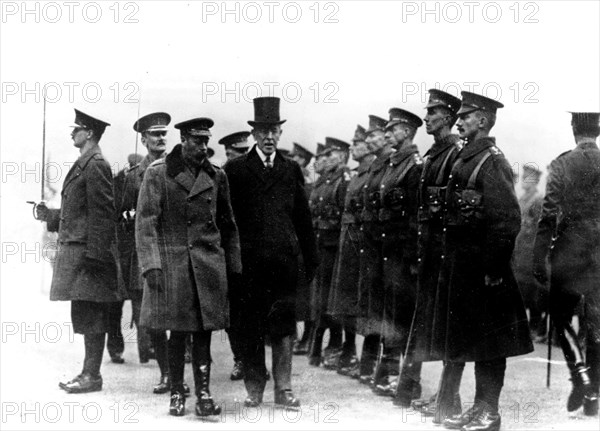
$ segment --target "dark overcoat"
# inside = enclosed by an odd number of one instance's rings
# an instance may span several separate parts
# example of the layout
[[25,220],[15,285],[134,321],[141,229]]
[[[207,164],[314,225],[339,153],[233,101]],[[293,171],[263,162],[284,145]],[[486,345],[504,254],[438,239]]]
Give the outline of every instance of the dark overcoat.
[[314,227],[316,232],[320,263],[315,282],[311,305],[312,315],[312,320],[317,322],[319,326],[327,325],[326,316],[334,267],[342,225],[342,215],[344,211],[344,204],[347,187],[350,180],[350,174],[346,166],[341,166],[332,171],[324,173],[317,182],[310,196],[309,203]]
[[[530,353],[533,349],[530,337],[528,323],[522,299],[512,272],[511,261],[515,238],[520,228],[520,211],[514,189],[512,171],[505,157],[495,145],[495,138],[482,138],[468,144],[461,150],[450,174],[446,196],[445,225],[446,231],[440,278],[441,287],[447,290],[446,304],[435,305],[440,314],[435,316],[432,331],[434,335],[431,351],[440,353],[440,357],[430,356],[416,360],[445,360],[461,362],[474,361],[484,361]],[[485,284],[485,276],[503,279],[499,285],[491,286]]]
[[356,317],[358,313],[358,292],[361,236],[361,226],[362,196],[363,188],[368,178],[368,169],[373,159],[367,161],[360,164],[350,181],[347,188],[342,219],[342,227],[337,255],[334,267],[331,288],[328,305],[328,313],[336,317]]
[[267,171],[255,147],[245,155],[230,161],[224,167],[230,183],[232,207],[238,224],[242,252],[243,280],[246,295],[242,309],[246,329],[259,334],[291,335],[295,333],[295,306],[296,302],[298,255],[302,251],[305,268],[309,275],[314,273],[318,264],[315,241],[301,167],[297,163],[287,159],[277,152],[271,170]]
[[534,260],[543,264],[548,255],[550,259],[550,281],[552,308],[557,311],[570,305],[555,302],[569,296],[576,297],[583,294],[586,298],[587,328],[594,333],[593,337],[600,343],[600,177],[600,152],[595,142],[585,142],[580,144],[573,150],[562,154],[551,163],[534,250]]
[[140,191],[135,219],[136,247],[142,274],[152,269],[161,269],[163,274],[163,291],[152,290],[145,284],[142,304],[141,325],[159,330],[193,331],[225,329],[229,324],[228,274],[241,274],[239,237],[230,202],[228,181],[225,172],[205,160],[196,178],[183,161],[181,145],[177,145],[165,160],[157,160],[147,168]]
[[[58,232],[58,252],[55,264],[50,294],[50,300],[73,300],[99,302],[114,302],[120,299],[117,280],[115,231],[115,214],[113,188],[113,178],[109,164],[104,158],[99,147],[96,146],[80,156],[68,172],[64,182],[61,194],[61,210],[50,210],[47,225],[49,231]],[[91,271],[84,263],[85,258],[93,259],[99,262],[98,269]]]
[[388,346],[399,346],[405,349],[412,320],[416,298],[417,280],[416,272],[417,268],[417,231],[418,187],[421,176],[423,162],[415,145],[405,145],[391,155],[380,185],[381,208],[379,212],[379,219],[382,225],[383,284],[385,297],[383,320],[383,335]]
[[459,143],[460,139],[455,135],[449,135],[443,139],[434,143],[425,156],[418,194],[419,203],[418,214],[417,264],[418,268],[417,295],[409,346],[411,352],[418,351],[422,358],[438,358],[444,355],[442,351],[432,352],[434,336],[434,318],[446,310],[438,310],[436,306],[445,306],[447,302],[446,288],[438,283],[443,251],[443,216],[445,207],[446,187],[450,173],[461,147]]

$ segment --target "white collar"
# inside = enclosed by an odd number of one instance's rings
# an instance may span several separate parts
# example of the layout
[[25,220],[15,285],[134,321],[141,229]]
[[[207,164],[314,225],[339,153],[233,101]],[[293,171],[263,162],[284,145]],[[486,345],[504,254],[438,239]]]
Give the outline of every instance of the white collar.
[[[266,168],[266,161],[267,157],[257,145],[256,150],[257,148],[257,153],[259,156],[262,162],[265,166]],[[274,165],[275,158],[276,152],[275,152],[270,155],[270,157],[271,163]]]

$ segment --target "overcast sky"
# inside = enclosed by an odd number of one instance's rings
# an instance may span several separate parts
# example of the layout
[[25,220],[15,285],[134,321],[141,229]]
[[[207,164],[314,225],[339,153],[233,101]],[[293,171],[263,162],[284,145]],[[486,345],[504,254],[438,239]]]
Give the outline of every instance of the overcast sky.
[[[366,126],[369,113],[387,117],[389,108],[398,106],[423,116],[428,88],[438,87],[458,95],[459,89],[485,93],[505,103],[492,134],[513,165],[533,162],[543,167],[560,153],[573,147],[568,110],[600,111],[600,56],[599,1],[404,2],[378,1],[296,2],[227,2],[228,14],[223,15],[223,3],[186,1],[76,2],[71,7],[64,3],[27,2],[27,14],[20,2],[3,2],[0,35],[2,194],[2,241],[20,241],[38,237],[43,227],[32,219],[25,200],[39,199],[40,179],[33,174],[22,175],[24,169],[33,170],[41,155],[43,113],[40,89],[47,87],[46,141],[49,161],[59,164],[72,162],[79,156],[69,136],[74,106],[112,124],[105,133],[100,146],[111,164],[120,166],[135,147],[136,137],[132,127],[138,115],[158,111],[170,112],[174,123],[200,115],[215,119],[211,144],[222,160],[225,154],[216,142],[224,135],[249,128],[246,122],[254,117],[251,99],[258,94],[282,97],[281,116],[286,119],[281,146],[290,148],[294,140],[314,149],[327,136],[350,140],[357,123]],[[431,140],[422,129],[415,140],[423,153],[430,146]],[[180,140],[173,128],[168,136],[170,148]],[[59,191],[66,169],[53,179]]]

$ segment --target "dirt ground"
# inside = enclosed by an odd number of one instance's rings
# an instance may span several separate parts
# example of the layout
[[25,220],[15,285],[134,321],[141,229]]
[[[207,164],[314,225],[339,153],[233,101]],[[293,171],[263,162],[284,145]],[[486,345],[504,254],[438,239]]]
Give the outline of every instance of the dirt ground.
[[[298,412],[273,407],[272,380],[267,386],[264,404],[261,409],[245,409],[242,404],[246,394],[243,383],[229,381],[233,361],[226,333],[221,331],[213,334],[212,351],[214,360],[211,388],[215,400],[223,406],[223,414],[210,419],[199,419],[193,412],[195,398],[189,398],[185,417],[176,418],[168,415],[169,395],[152,395],[152,388],[159,376],[156,361],[139,365],[134,331],[127,326],[131,310],[126,302],[123,322],[126,341],[125,364],[119,365],[111,363],[106,352],[102,369],[105,388],[100,392],[70,396],[57,387],[59,380],[68,379],[80,372],[83,356],[83,341],[81,336],[73,335],[70,327],[69,303],[51,303],[44,294],[28,295],[27,307],[2,307],[1,381],[2,429],[44,430],[49,429],[122,429],[126,430],[149,429],[318,429],[331,430],[344,429],[443,430],[410,409],[394,407],[389,399],[374,395],[370,389],[354,380],[320,368],[308,367],[306,357],[294,357],[293,374],[294,392],[302,400],[302,409]],[[569,417],[565,406],[570,387],[567,370],[560,350],[553,348],[551,389],[546,389],[546,346],[536,345],[536,351],[527,356],[509,359],[505,383],[501,398],[502,430],[600,430],[599,418],[585,418],[581,411]],[[440,363],[426,363],[423,368],[422,377],[423,395],[428,396],[435,390],[441,369]],[[467,364],[460,393],[466,409],[474,396],[473,366]],[[186,365],[186,381],[193,387],[192,370]],[[270,349],[266,352],[270,363]]]

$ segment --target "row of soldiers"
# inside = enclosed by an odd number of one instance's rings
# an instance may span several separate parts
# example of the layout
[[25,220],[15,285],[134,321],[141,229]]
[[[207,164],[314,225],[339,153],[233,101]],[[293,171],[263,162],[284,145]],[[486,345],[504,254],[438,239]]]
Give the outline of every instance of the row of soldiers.
[[[393,107],[388,120],[370,115],[368,130],[358,128],[351,146],[340,139],[327,138],[316,165],[321,174],[308,198],[300,165],[284,157],[277,148],[282,132],[278,98],[258,98],[254,100],[255,120],[249,122],[256,146],[228,162],[222,170],[208,162],[207,155],[213,120],[203,117],[176,124],[183,140],[165,157],[168,114],[156,113],[140,118],[134,125],[150,154],[126,173],[120,208],[114,208],[111,172],[97,144],[108,124],[78,111],[72,139],[82,154],[65,180],[60,211],[37,205],[37,217],[48,222],[48,230],[58,230],[60,246],[51,291],[51,300],[71,300],[74,331],[84,334],[86,357],[82,374],[59,386],[70,394],[102,389],[100,366],[110,312],[103,306],[121,299],[115,285],[116,261],[113,254],[115,210],[129,233],[130,256],[120,251],[121,270],[137,290],[138,327],[146,328],[165,367],[159,365],[171,392],[170,413],[179,416],[186,410],[183,366],[186,337],[192,332],[192,360],[198,415],[219,414],[208,388],[210,377],[210,332],[228,327],[234,355],[240,359],[250,407],[260,405],[268,376],[264,361],[264,339],[271,338],[276,403],[293,409],[301,406],[291,389],[291,356],[297,319],[313,322],[309,361],[313,365],[324,364],[372,385],[378,393],[392,395],[396,405],[408,406],[421,396],[420,375],[422,361],[443,361],[444,367],[438,391],[429,400],[415,403],[448,428],[468,430],[499,429],[498,401],[503,384],[507,358],[532,351],[527,318],[511,267],[514,242],[521,227],[511,168],[490,134],[500,102],[464,91],[462,100],[438,90],[431,90],[424,122],[435,143],[422,159],[412,141],[423,122],[416,114]],[[571,341],[568,314],[564,309],[555,324],[572,371],[574,388],[568,403],[569,410],[584,406],[587,415],[597,411],[597,328],[591,327],[587,358]],[[594,220],[596,200],[558,186],[551,203],[545,205],[536,247],[535,274],[540,281],[547,274],[541,270],[553,237],[569,211],[562,207],[565,194],[587,205],[584,220]],[[597,157],[598,114],[573,114],[575,137],[586,158]],[[475,362],[476,390],[474,406],[463,414],[458,391],[465,362]],[[597,260],[586,259],[585,281],[596,280]],[[584,170],[586,185],[592,187],[599,167],[593,163]],[[354,175],[345,168],[349,151],[359,164]],[[304,297],[311,297],[311,319],[301,313]],[[360,360],[356,357],[356,333],[365,337]],[[305,167],[309,158],[297,148],[293,155]],[[325,330],[331,331],[329,348],[321,352]],[[595,310],[588,291],[590,314]],[[450,133],[455,123],[460,136]],[[313,285],[311,295],[301,292]],[[295,351],[301,352],[304,335]]]

